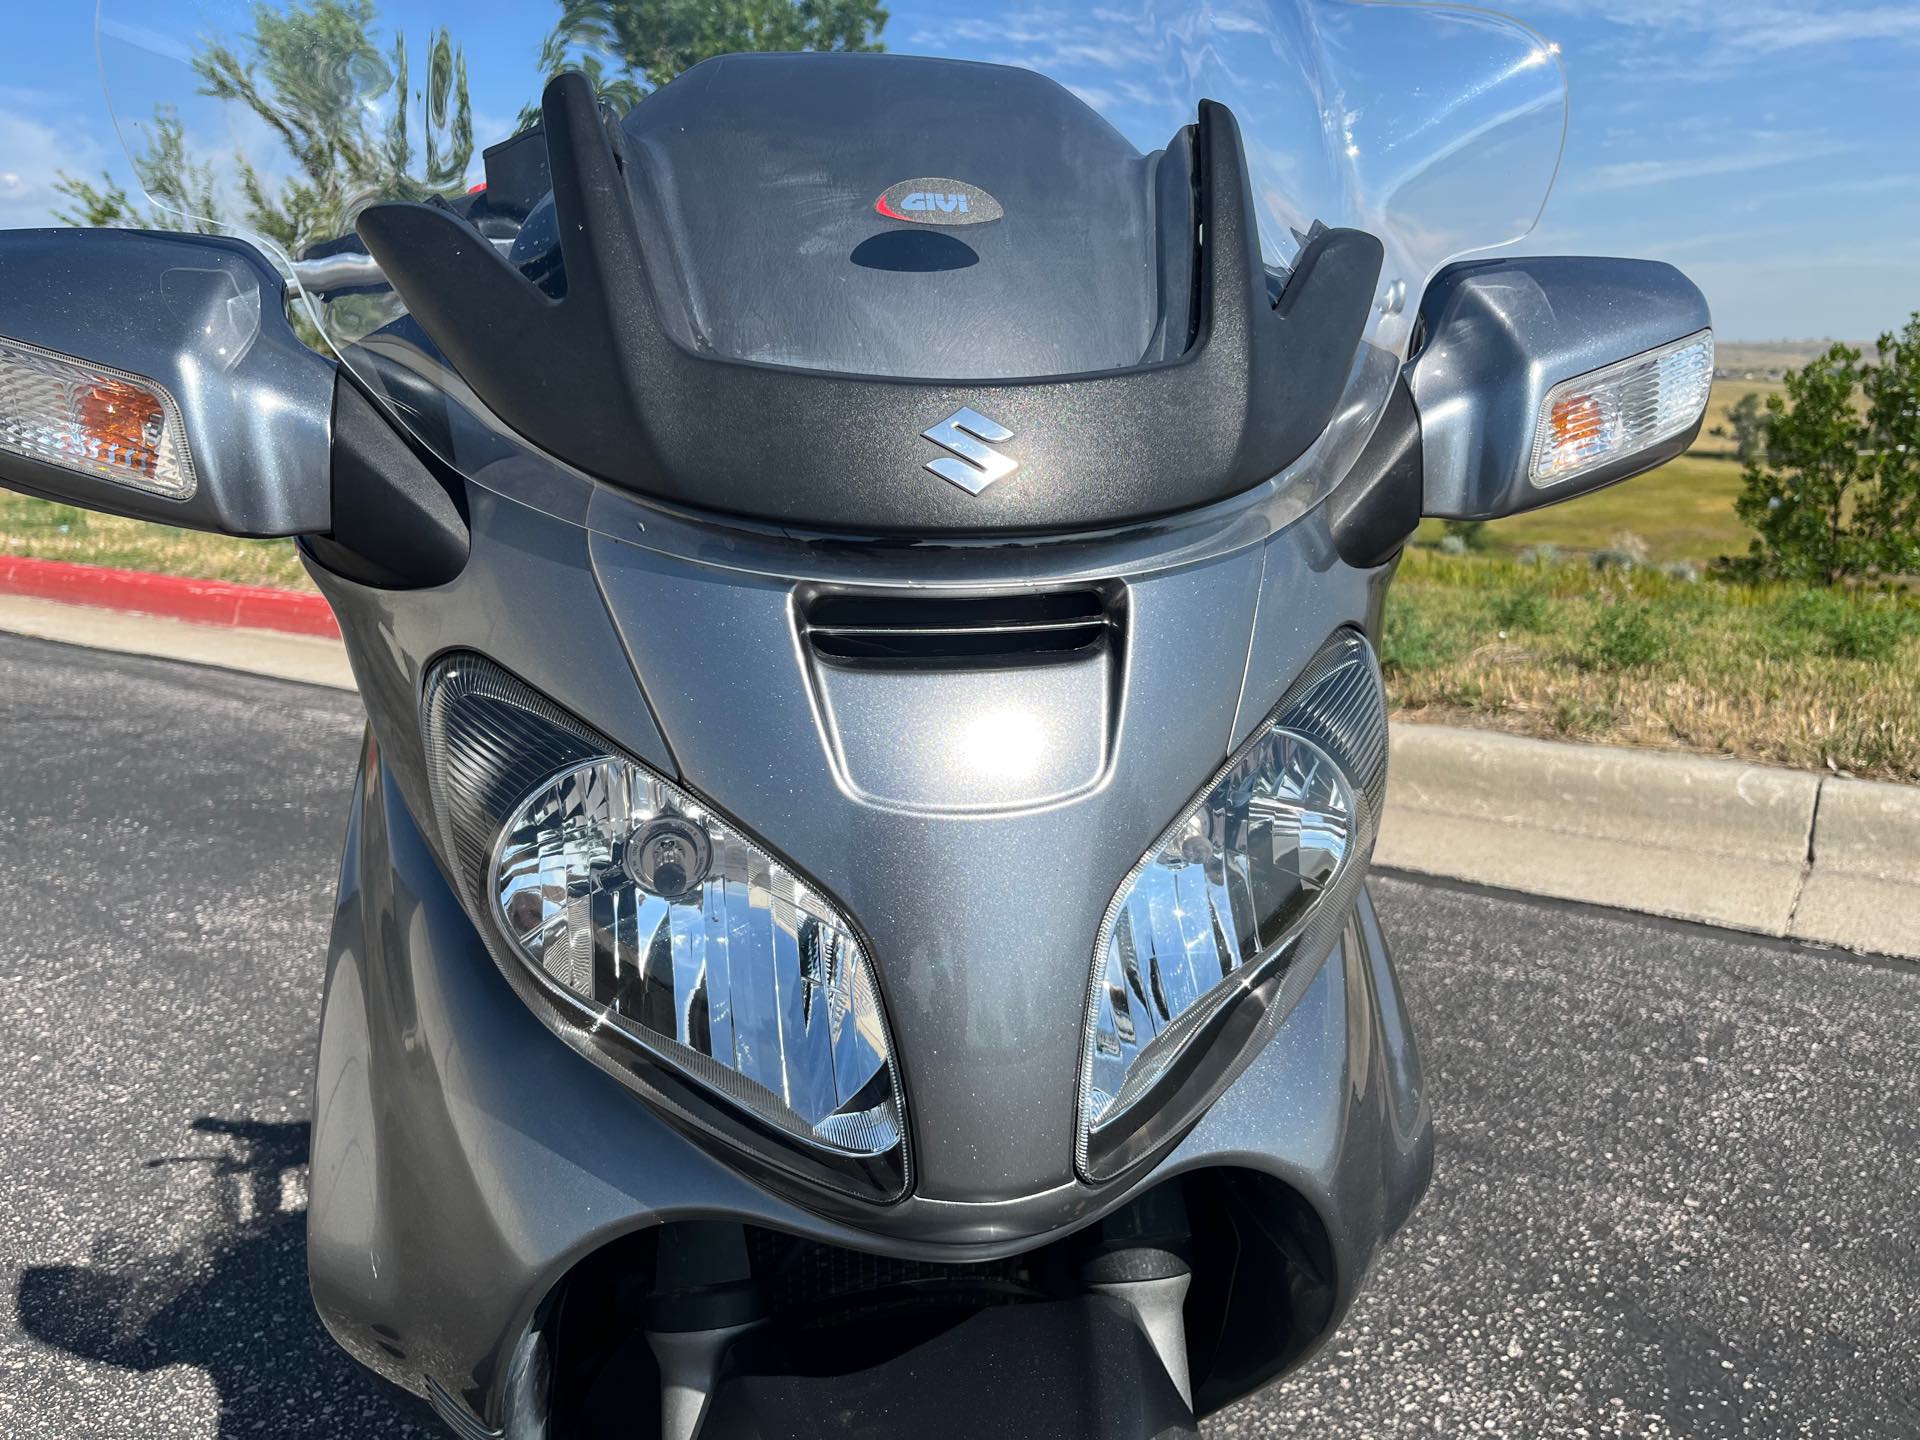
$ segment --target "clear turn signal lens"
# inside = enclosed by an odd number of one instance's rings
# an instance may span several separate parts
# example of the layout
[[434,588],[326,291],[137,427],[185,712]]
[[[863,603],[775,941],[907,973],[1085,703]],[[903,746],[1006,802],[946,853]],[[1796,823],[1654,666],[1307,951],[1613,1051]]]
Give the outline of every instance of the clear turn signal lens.
[[178,500],[192,496],[196,483],[178,408],[169,394],[153,382],[10,340],[0,339],[0,450]]
[[[872,964],[858,932],[835,904],[775,856],[683,790],[636,762],[490,662],[470,656],[442,661],[428,681],[425,719],[444,840],[470,887],[470,899],[509,979],[561,1036],[672,1111],[811,1180],[879,1200],[901,1194],[907,1181],[903,1099]],[[727,1101],[731,1118],[697,1102],[696,1091]]]
[[1237,1077],[1297,1000],[1344,924],[1364,875],[1385,787],[1385,711],[1377,664],[1363,638],[1346,633],[1327,648],[1292,693],[1145,856],[1116,896],[1096,941],[1081,1078],[1079,1169],[1090,1182],[1109,1180],[1173,1140]]
[[1688,430],[1704,413],[1714,372],[1714,344],[1711,330],[1702,332],[1559,384],[1548,393],[1537,425],[1529,474],[1535,487],[1546,488],[1647,450]]

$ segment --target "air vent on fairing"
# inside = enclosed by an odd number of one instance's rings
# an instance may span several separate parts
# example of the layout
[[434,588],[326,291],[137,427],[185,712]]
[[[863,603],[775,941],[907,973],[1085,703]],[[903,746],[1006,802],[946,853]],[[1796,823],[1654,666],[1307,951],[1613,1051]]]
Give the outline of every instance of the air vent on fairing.
[[801,604],[801,632],[814,654],[828,662],[929,663],[1020,663],[1074,656],[1097,650],[1117,637],[1119,618],[1115,605],[1097,589],[964,596],[838,592],[817,594]]

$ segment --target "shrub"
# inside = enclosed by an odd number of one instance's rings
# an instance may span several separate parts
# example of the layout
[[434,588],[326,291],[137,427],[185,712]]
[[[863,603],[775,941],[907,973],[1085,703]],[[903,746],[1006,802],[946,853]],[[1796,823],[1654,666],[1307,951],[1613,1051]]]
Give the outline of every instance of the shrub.
[[1920,312],[1916,312],[1902,333],[1879,337],[1876,363],[1862,365],[1862,351],[1840,344],[1785,379],[1786,396],[1769,398],[1760,434],[1743,443],[1744,478],[1735,513],[1757,533],[1746,557],[1721,563],[1736,578],[1790,580],[1829,586],[1878,571],[1899,575],[1920,568]]
[[1665,653],[1669,645],[1669,636],[1650,606],[1645,601],[1623,600],[1602,606],[1595,615],[1584,637],[1582,657],[1591,668],[1617,670],[1638,668],[1651,664]]
[[1644,566],[1651,559],[1651,547],[1643,537],[1632,531],[1622,530],[1612,535],[1609,548],[1612,552],[1627,559],[1637,566]]
[[1487,531],[1489,522],[1482,520],[1449,520],[1444,523],[1444,532],[1446,537],[1459,539],[1461,551],[1481,551],[1486,549],[1490,543]]
[[1636,568],[1640,562],[1632,553],[1615,548],[1609,547],[1594,551],[1589,562],[1596,571],[1630,571]]
[[1891,659],[1906,639],[1920,631],[1920,614],[1889,597],[1882,599],[1859,599],[1829,590],[1810,590],[1788,598],[1776,607],[1772,619],[1773,638],[1785,649],[1793,653],[1825,655],[1841,659],[1883,661]]
[[1550,596],[1537,585],[1528,584],[1496,594],[1492,603],[1492,613],[1500,629],[1510,631],[1515,630],[1538,631],[1548,628],[1551,617]]

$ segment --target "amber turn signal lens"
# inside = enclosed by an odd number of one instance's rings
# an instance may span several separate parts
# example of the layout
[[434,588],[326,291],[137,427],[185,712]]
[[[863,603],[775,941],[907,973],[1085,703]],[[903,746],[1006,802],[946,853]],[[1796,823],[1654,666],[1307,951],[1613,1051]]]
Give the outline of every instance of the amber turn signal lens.
[[178,407],[162,387],[154,382],[11,340],[0,339],[0,450],[174,499],[190,497],[197,486]]
[[159,445],[165,433],[166,415],[164,405],[155,394],[125,381],[110,380],[86,387],[77,399],[76,420],[78,431],[88,449],[101,460],[151,477],[159,463]]

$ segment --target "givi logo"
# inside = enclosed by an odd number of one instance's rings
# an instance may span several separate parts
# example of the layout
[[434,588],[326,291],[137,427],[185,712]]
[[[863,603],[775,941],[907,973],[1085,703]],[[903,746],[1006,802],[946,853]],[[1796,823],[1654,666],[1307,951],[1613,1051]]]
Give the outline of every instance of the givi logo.
[[880,195],[873,206],[876,212],[888,218],[912,223],[950,226],[986,223],[1002,218],[1004,211],[996,198],[978,186],[946,177],[918,177],[893,184]]

